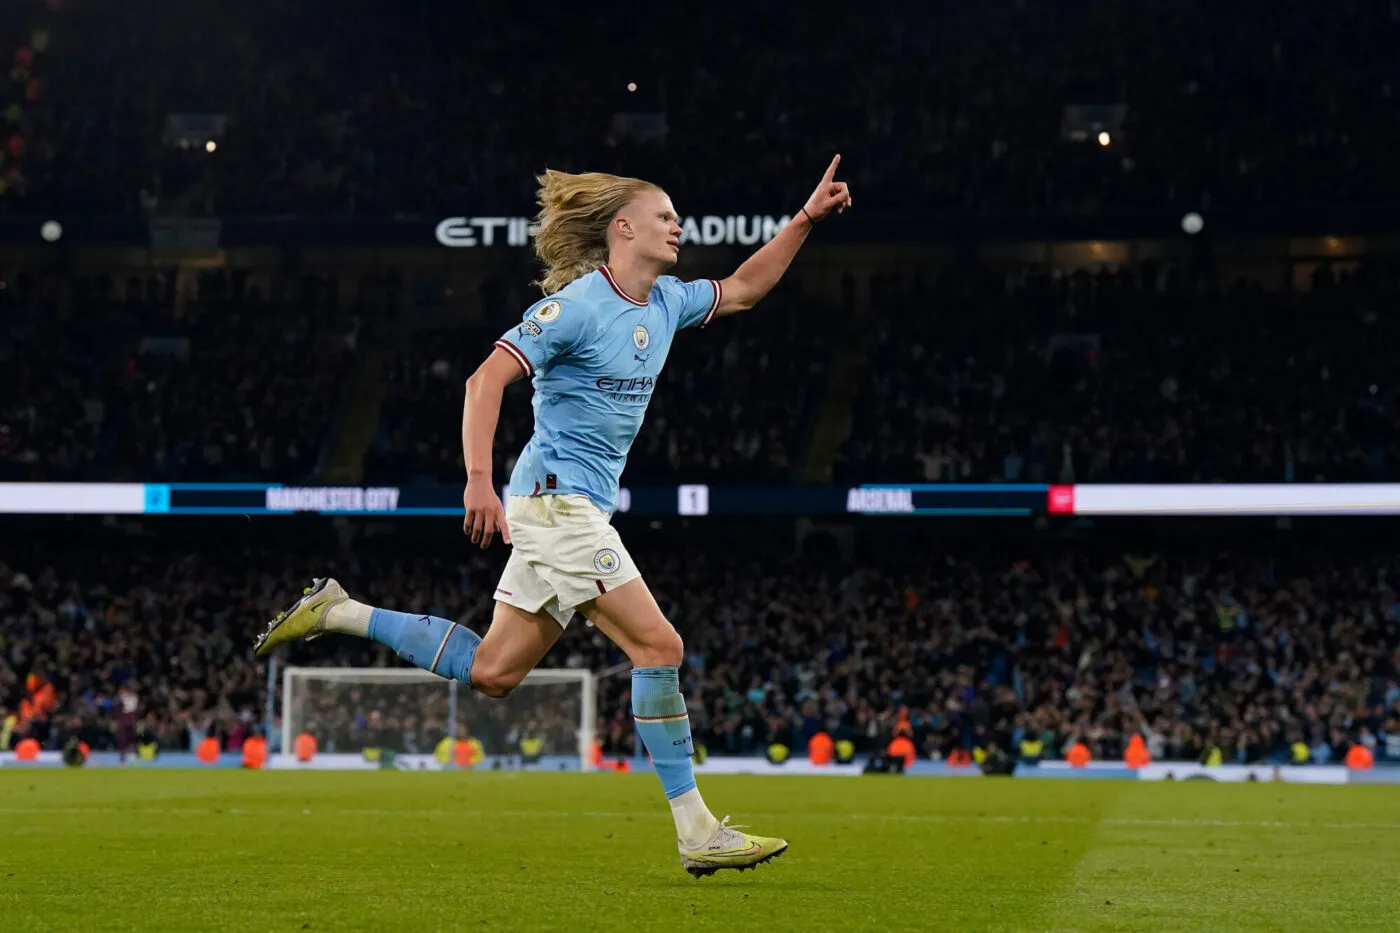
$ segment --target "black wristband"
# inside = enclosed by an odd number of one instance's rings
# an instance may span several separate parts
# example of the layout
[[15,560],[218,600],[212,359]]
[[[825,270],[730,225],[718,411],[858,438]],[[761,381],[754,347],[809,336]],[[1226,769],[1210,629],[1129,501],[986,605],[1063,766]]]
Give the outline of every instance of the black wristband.
[[807,217],[809,221],[813,226],[817,225],[818,221],[810,215],[810,213],[806,210],[805,205],[801,208],[802,213]]

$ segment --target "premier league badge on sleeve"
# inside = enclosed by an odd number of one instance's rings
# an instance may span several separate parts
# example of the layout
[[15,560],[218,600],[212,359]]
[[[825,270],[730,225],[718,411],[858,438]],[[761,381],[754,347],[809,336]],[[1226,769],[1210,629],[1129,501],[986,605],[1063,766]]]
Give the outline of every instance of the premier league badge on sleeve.
[[558,318],[562,309],[561,305],[559,301],[550,301],[536,309],[532,316],[542,323],[550,323]]

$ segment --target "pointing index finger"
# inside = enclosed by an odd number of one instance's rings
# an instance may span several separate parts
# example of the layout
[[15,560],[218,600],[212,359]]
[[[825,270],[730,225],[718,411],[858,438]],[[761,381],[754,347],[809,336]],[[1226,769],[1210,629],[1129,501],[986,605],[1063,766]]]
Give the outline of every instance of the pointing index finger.
[[839,165],[841,157],[839,153],[834,156],[823,177],[823,183],[829,183],[833,180],[835,171]]

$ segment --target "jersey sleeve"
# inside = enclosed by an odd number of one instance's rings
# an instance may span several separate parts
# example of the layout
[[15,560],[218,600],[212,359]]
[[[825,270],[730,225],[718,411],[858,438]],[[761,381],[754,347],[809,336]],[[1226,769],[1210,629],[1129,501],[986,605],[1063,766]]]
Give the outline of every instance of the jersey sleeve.
[[567,354],[577,343],[583,330],[583,315],[578,307],[573,307],[557,298],[551,298],[538,303],[527,310],[519,324],[513,327],[495,341],[494,346],[510,355],[522,369],[527,377],[533,377],[537,372],[547,370],[555,360]]
[[712,320],[722,299],[722,286],[718,280],[704,279],[686,282],[667,276],[667,298],[676,308],[677,329],[706,325]]

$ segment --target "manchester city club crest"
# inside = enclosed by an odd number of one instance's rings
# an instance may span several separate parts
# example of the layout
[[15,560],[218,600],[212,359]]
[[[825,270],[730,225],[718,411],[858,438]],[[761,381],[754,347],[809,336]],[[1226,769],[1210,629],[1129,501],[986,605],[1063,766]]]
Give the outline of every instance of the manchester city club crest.
[[639,350],[645,350],[649,345],[649,332],[645,326],[639,325],[634,329],[633,335],[634,345]]
[[594,558],[595,569],[602,574],[612,574],[620,568],[620,558],[616,551],[608,548],[597,551]]

